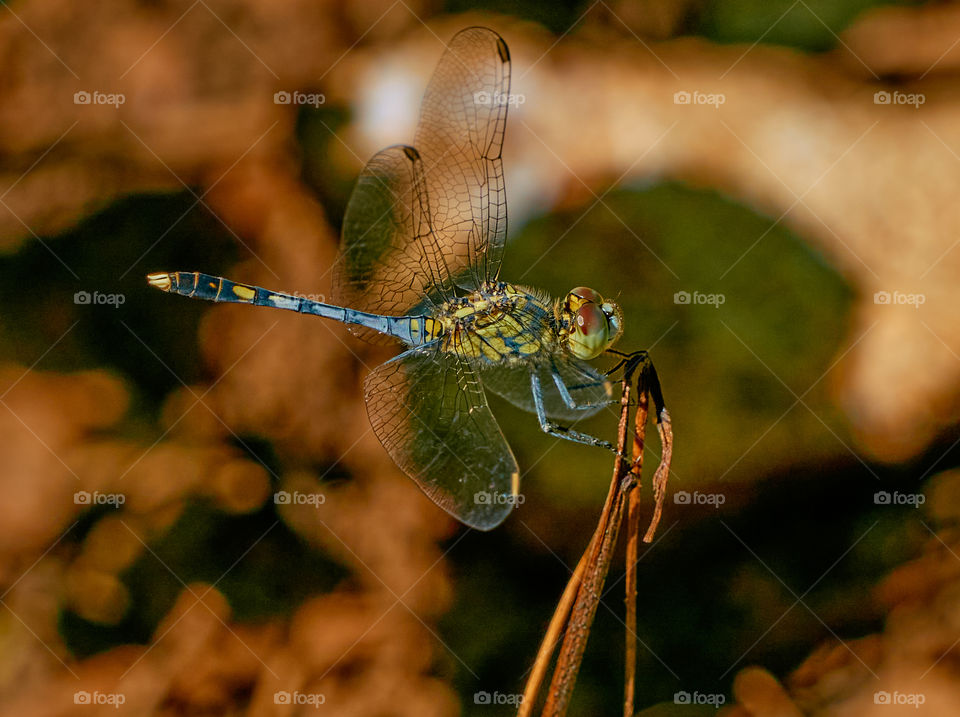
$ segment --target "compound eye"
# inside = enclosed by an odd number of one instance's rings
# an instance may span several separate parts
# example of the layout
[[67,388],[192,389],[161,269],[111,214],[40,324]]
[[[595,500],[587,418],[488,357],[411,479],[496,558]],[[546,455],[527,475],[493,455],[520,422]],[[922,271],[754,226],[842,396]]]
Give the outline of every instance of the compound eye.
[[606,333],[607,318],[602,309],[602,308],[592,303],[586,303],[578,311],[575,317],[575,330],[580,333],[586,336],[595,336]]
[[569,294],[586,302],[591,302],[599,304],[603,301],[599,293],[594,290],[587,287],[576,287]]
[[573,354],[579,358],[587,360],[594,358],[604,351],[608,345],[609,325],[609,319],[599,306],[593,303],[584,303],[573,317],[572,330],[569,339],[569,345]]

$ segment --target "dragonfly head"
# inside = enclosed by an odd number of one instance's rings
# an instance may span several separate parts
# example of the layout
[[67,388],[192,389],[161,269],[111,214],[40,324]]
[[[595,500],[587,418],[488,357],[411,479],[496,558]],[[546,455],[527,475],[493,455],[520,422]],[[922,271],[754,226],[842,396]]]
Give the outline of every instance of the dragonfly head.
[[569,326],[568,343],[570,351],[578,358],[588,360],[595,358],[602,353],[618,340],[623,331],[622,312],[618,304],[612,301],[606,300],[597,292],[587,287],[577,287],[567,294],[564,304],[564,312],[569,318]]

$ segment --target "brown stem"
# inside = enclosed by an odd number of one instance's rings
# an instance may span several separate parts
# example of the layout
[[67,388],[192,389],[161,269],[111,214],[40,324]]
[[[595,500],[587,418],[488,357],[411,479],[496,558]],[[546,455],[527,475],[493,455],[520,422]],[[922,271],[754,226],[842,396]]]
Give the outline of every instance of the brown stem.
[[637,648],[637,568],[638,557],[640,491],[635,487],[630,493],[628,506],[626,559],[626,576],[625,603],[626,607],[625,624],[625,676],[624,699],[624,717],[633,717],[634,713]]
[[591,551],[592,540],[572,574],[562,595],[542,641],[525,687],[522,701],[518,710],[517,717],[529,717],[532,712],[555,647],[565,626],[575,597],[582,580],[587,558]]
[[551,682],[543,712],[544,717],[563,717],[567,710],[604,583],[609,567],[622,518],[625,492],[631,487],[632,474],[624,458],[630,406],[629,401],[633,371],[626,371],[622,383],[620,422],[618,428],[617,456],[610,487],[595,535],[590,545],[583,578],[578,590]]
[[[625,593],[626,618],[625,623],[625,672],[624,695],[624,717],[634,717],[637,649],[637,574],[639,527],[640,490],[638,485],[629,495],[627,526]],[[648,397],[644,387],[641,383],[638,392],[638,405],[634,419],[634,429],[632,453],[633,461],[632,471],[639,483],[642,472],[646,423],[648,412]]]

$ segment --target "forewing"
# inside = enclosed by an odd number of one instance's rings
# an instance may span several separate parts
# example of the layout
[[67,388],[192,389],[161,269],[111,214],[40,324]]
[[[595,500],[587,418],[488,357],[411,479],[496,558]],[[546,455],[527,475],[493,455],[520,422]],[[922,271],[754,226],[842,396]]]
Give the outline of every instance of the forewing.
[[[398,145],[379,151],[365,166],[350,197],[343,221],[341,248],[335,269],[333,296],[334,303],[363,311],[389,315],[405,315],[418,305],[421,309],[452,294],[452,287],[443,254],[430,230],[428,201],[423,178],[422,160],[414,148]],[[391,338],[368,329],[353,329],[360,336],[373,342],[392,342]]]
[[448,256],[448,266],[456,284],[469,289],[478,288],[485,280],[497,278],[506,235],[507,215],[501,156],[510,87],[510,60],[507,46],[498,34],[486,28],[472,27],[460,32],[451,40],[430,81],[423,100],[420,119],[414,143],[423,157],[433,230]]
[[370,373],[365,383],[365,398],[368,414],[375,433],[392,458],[433,501],[461,522],[481,530],[489,530],[500,524],[512,509],[519,476],[516,460],[489,408],[478,377],[470,366],[453,355],[438,351],[434,344],[410,350],[383,364]]
[[[483,384],[487,389],[523,409],[535,413],[530,377],[531,371],[536,371],[543,391],[544,408],[548,417],[556,420],[573,421],[594,415],[612,400],[612,387],[605,377],[590,365],[576,358],[562,355],[552,355],[537,361],[512,365],[502,364],[494,366],[482,373]],[[571,397],[580,408],[571,408],[564,399],[554,379],[554,374],[559,376]]]

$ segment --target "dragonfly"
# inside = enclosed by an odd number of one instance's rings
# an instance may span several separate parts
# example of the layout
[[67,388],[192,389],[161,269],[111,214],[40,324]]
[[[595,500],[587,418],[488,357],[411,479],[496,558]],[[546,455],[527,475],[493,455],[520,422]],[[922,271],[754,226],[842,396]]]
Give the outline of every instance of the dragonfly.
[[486,27],[470,27],[457,33],[448,44],[426,88],[413,145],[394,145],[375,154],[361,171],[344,213],[340,252],[334,268],[332,304],[196,272],[158,272],[147,275],[149,286],[195,299],[271,307],[327,318],[349,325],[354,333],[371,342],[401,344],[404,351],[372,370],[364,380],[364,400],[374,433],[393,460],[435,503],[465,525],[487,531],[503,522],[518,502],[520,471],[515,457],[487,402],[489,391],[536,415],[542,430],[552,436],[616,451],[611,443],[568,426],[613,403],[611,381],[588,362],[605,353],[620,357],[622,364],[637,357],[611,348],[623,333],[623,313],[617,303],[586,287],[577,287],[559,300],[538,289],[498,280],[507,233],[507,208],[501,155],[510,97],[510,54],[504,39]]

